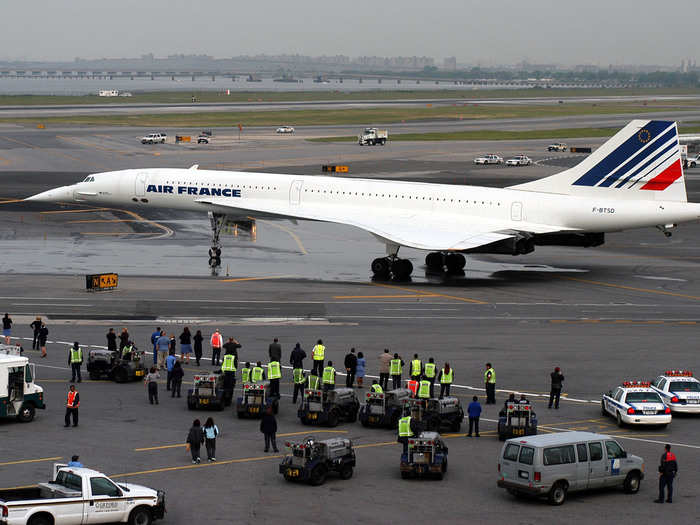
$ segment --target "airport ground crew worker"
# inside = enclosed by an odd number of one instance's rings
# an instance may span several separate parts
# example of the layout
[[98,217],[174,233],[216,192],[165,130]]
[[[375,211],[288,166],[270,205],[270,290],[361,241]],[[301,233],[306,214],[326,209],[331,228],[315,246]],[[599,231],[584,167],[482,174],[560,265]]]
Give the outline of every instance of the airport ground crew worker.
[[250,382],[254,383],[258,383],[264,381],[264,371],[261,365],[261,361],[258,361],[255,367],[252,368],[250,375]]
[[374,393],[383,393],[383,389],[381,385],[379,384],[377,380],[373,380],[373,384],[371,386],[371,391]]
[[130,361],[132,359],[132,355],[135,349],[134,346],[133,341],[128,341],[126,345],[122,348],[121,354],[121,358],[124,360]]
[[417,397],[421,399],[428,399],[430,396],[430,385],[431,387],[430,381],[424,379],[419,382],[418,395]]
[[487,399],[485,404],[496,404],[495,393],[496,378],[496,374],[494,369],[491,363],[485,363],[486,370],[484,374],[484,380]]
[[75,382],[77,376],[77,382],[81,382],[81,368],[83,361],[83,353],[77,340],[69,350],[68,361],[69,365],[71,368],[71,383]]
[[429,362],[424,365],[424,376],[430,383],[430,398],[434,398],[434,385],[436,377],[436,366],[434,362],[434,358],[430,356]]
[[328,361],[328,365],[324,368],[323,372],[322,381],[324,391],[333,390],[335,389],[335,383],[336,371],[333,365],[332,361]]
[[231,353],[224,356],[221,367],[221,370],[224,376],[223,387],[223,400],[224,406],[231,406],[235,386],[236,356]]
[[399,420],[398,427],[398,437],[397,441],[403,444],[403,454],[407,453],[408,449],[408,439],[414,436],[411,427],[412,419],[410,415],[407,415]]
[[218,366],[220,361],[221,351],[223,344],[223,338],[217,328],[212,335],[210,341],[212,348],[212,353],[211,366]]
[[319,377],[323,372],[325,355],[325,347],[321,339],[318,339],[317,344],[312,348],[313,368],[312,372]]
[[411,375],[411,380],[419,382],[421,380],[423,368],[422,361],[418,358],[418,354],[414,354],[413,359],[411,362],[411,367],[410,371]]
[[223,346],[224,355],[229,354],[234,355],[236,364],[238,364],[238,351],[242,346],[237,340],[232,337],[229,337],[227,342]]
[[65,422],[64,426],[69,428],[71,418],[72,416],[73,428],[78,426],[80,400],[78,391],[76,390],[75,385],[70,385],[69,391],[67,396],[67,400],[65,418]]
[[306,385],[309,390],[319,390],[319,382],[320,384],[319,378],[316,374],[312,372],[307,378],[307,385]]
[[281,367],[279,361],[272,361],[268,363],[267,374],[268,379],[270,384],[270,395],[279,397],[280,393],[279,387],[280,383],[281,376]]
[[242,368],[241,373],[241,377],[242,383],[246,383],[250,382],[251,370],[250,362],[246,362],[244,368]]
[[388,390],[388,383],[390,372],[390,365],[392,357],[388,349],[384,349],[384,351],[379,357],[380,364],[379,367],[379,384],[384,390]]
[[300,393],[302,397],[303,394],[305,379],[303,368],[293,368],[293,377],[294,387],[292,403],[294,404],[297,402],[297,398]]
[[550,374],[551,380],[551,387],[548,408],[551,409],[554,401],[554,408],[559,410],[559,405],[560,399],[564,378],[563,374],[561,372],[559,367],[555,367],[554,371]]
[[473,396],[472,401],[468,406],[467,410],[469,422],[469,431],[466,437],[472,437],[472,432],[474,429],[476,437],[480,437],[479,430],[479,419],[481,414],[482,408],[479,402],[477,396]]
[[393,389],[398,389],[401,385],[401,377],[404,361],[399,357],[398,353],[394,353],[393,357],[390,362],[390,373],[392,377]]
[[114,330],[114,328],[110,328],[107,334],[106,333],[107,345],[107,350],[112,352],[116,352],[117,350],[117,346],[116,342],[117,336]]
[[[158,350],[157,346],[157,342],[161,334],[161,328],[157,327],[155,331],[151,335],[151,341],[153,348],[153,364],[157,366],[157,350]],[[115,336],[116,339],[116,333]]]
[[672,503],[673,487],[673,481],[677,473],[678,468],[676,456],[671,450],[671,446],[668,444],[665,445],[665,452],[661,455],[660,464],[658,468],[659,474],[659,495],[658,499],[654,500],[657,503],[664,503],[664,487],[667,487],[667,494],[666,503]]
[[440,399],[443,399],[444,395],[450,396],[450,388],[454,378],[454,370],[450,367],[449,363],[445,362],[444,366],[440,372],[440,385],[441,383]]

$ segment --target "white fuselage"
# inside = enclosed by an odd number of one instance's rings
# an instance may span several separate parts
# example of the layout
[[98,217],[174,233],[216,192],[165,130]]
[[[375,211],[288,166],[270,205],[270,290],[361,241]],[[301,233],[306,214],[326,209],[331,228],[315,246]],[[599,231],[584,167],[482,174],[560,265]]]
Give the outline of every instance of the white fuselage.
[[[551,231],[553,225],[558,231],[609,232],[633,228],[671,225],[700,218],[700,204],[657,200],[618,200],[608,196],[593,198],[510,189],[320,176],[305,176],[241,172],[157,168],[138,170],[127,170],[95,174],[91,180],[47,191],[32,198],[39,201],[73,201],[103,205],[151,207],[235,214],[239,202],[242,216],[252,215],[246,208],[247,199],[264,200],[286,206],[336,205],[346,211],[350,210],[360,216],[367,216],[380,209],[384,212],[391,210],[400,214],[417,211],[444,218],[445,223],[467,230],[473,221],[492,220],[503,222],[508,229],[530,232]],[[227,208],[200,201],[215,197],[229,199]]]

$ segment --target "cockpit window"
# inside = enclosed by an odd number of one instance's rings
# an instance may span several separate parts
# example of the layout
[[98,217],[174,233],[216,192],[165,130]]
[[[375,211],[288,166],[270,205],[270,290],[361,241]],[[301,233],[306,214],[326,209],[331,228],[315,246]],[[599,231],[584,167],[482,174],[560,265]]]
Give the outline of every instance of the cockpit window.
[[83,182],[94,182],[94,176],[89,176],[85,178]]

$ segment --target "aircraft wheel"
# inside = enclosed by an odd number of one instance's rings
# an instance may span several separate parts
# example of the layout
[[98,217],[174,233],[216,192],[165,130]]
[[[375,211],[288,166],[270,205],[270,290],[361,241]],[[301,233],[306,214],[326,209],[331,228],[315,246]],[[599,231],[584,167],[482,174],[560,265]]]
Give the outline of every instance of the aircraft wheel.
[[371,265],[371,269],[373,273],[375,278],[380,279],[388,279],[390,275],[390,262],[387,258],[383,257],[384,258],[378,258],[374,260]]
[[391,270],[395,280],[404,281],[410,279],[411,274],[413,270],[413,266],[410,260],[406,259],[396,259],[391,266]]
[[445,258],[445,264],[449,272],[455,272],[463,270],[466,264],[466,259],[462,254],[458,253],[449,253]]
[[442,271],[444,265],[443,254],[439,252],[432,252],[427,254],[425,260],[426,265],[430,270],[437,271]]

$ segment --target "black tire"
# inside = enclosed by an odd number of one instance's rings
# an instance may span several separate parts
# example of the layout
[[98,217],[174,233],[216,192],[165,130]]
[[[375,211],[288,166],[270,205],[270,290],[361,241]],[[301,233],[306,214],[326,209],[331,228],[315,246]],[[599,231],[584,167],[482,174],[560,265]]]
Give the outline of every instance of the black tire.
[[369,420],[366,418],[364,418],[360,420],[360,421],[363,427],[369,427]]
[[623,487],[625,492],[629,494],[635,494],[639,491],[641,483],[641,474],[637,471],[631,471],[627,476],[624,482]]
[[380,258],[374,259],[371,265],[371,270],[376,277],[384,278],[390,276],[390,263],[388,259],[384,257]]
[[315,467],[311,473],[309,483],[313,486],[317,486],[321,485],[325,482],[327,474],[327,469],[324,465],[320,464]]
[[328,416],[327,423],[329,427],[336,427],[339,423],[339,415],[337,409],[333,409],[329,412]]
[[151,512],[148,507],[141,506],[136,508],[130,513],[128,521],[129,525],[150,525],[153,520]]
[[30,403],[23,404],[17,417],[18,421],[25,423],[31,422],[34,419],[36,410],[34,404]]
[[350,479],[352,477],[353,473],[353,467],[350,465],[344,465],[341,469],[339,473],[341,479],[346,480]]
[[448,272],[454,272],[463,270],[466,264],[466,259],[463,254],[457,253],[448,253],[445,258],[445,264],[447,268]]
[[498,437],[499,441],[505,441],[506,439],[506,438],[505,434],[499,432],[499,433]]
[[443,474],[447,472],[448,466],[448,460],[445,458],[443,461],[441,468]]
[[444,261],[442,253],[438,252],[431,252],[426,255],[425,262],[426,266],[431,270],[436,271],[441,271],[444,265]]
[[556,482],[552,487],[548,495],[548,502],[552,505],[558,506],[563,504],[565,502],[567,494],[567,487],[564,483],[560,482]]
[[404,479],[408,479],[410,476],[409,472],[403,471],[401,471],[401,478]]
[[606,410],[605,409],[604,401],[601,401],[601,412],[602,416],[608,416],[608,414]]
[[27,525],[52,525],[53,521],[50,516],[44,514],[40,514],[32,517],[28,520]]
[[396,259],[391,266],[391,271],[395,279],[401,281],[408,280],[411,275],[413,270],[413,266],[410,260],[406,259]]
[[310,423],[307,417],[303,416],[300,419],[302,424],[308,426]]
[[463,416],[455,419],[451,424],[450,430],[453,432],[459,432],[461,427]]
[[188,400],[187,404],[188,408],[188,410],[195,410],[196,406],[196,403],[192,401]]
[[125,369],[121,368],[118,368],[114,370],[113,375],[115,382],[120,383],[126,383],[128,380],[128,373]]
[[359,408],[352,408],[348,415],[348,421],[353,423],[357,421],[358,417]]
[[244,417],[244,412],[240,411],[237,411],[237,416],[239,419],[243,419]]
[[618,427],[622,428],[624,426],[624,422],[622,420],[621,413],[618,411],[616,414],[616,422],[618,426]]

